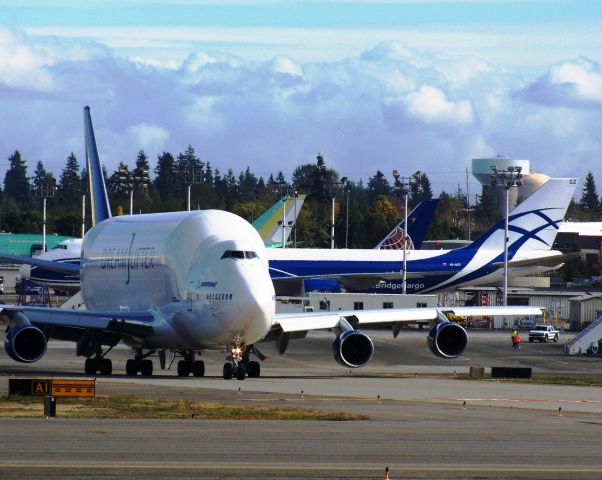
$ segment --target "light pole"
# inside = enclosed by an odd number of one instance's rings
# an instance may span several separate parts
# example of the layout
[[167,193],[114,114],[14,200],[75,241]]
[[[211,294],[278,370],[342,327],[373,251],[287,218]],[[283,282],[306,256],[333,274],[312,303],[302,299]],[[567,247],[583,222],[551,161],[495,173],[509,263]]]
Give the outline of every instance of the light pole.
[[204,182],[204,177],[202,168],[196,167],[182,167],[178,172],[181,182],[187,184],[187,211],[191,211],[191,188],[192,184]]
[[143,169],[138,172],[137,171],[131,172],[125,167],[121,167],[119,170],[119,182],[121,188],[129,193],[130,215],[133,215],[133,196],[135,188],[147,188],[149,179],[148,174],[148,170]]
[[47,251],[46,246],[46,222],[47,218],[46,211],[47,198],[51,198],[55,196],[56,190],[57,187],[53,178],[46,181],[39,184],[36,189],[36,196],[43,199],[43,214],[42,251],[43,253]]
[[411,177],[404,177],[400,176],[397,170],[393,170],[393,176],[395,179],[395,185],[404,195],[404,218],[403,241],[403,257],[402,280],[402,292],[405,296],[407,293],[407,243],[409,238],[407,234],[408,222],[408,195],[411,186],[416,184],[421,172],[419,171],[415,172]]
[[294,242],[294,248],[297,248],[297,230],[296,226],[297,216],[297,209],[298,191],[294,189],[293,193],[294,203],[294,213],[295,219],[293,224]]
[[345,224],[345,249],[349,248],[348,247],[348,242],[349,220],[349,190],[350,186],[348,181],[348,177],[342,177],[340,181],[343,187],[345,194],[346,215]]
[[491,166],[492,173],[491,176],[491,186],[502,186],[505,190],[505,219],[504,242],[504,258],[503,281],[503,306],[507,306],[508,274],[508,258],[509,226],[508,222],[509,210],[509,190],[513,187],[518,187],[522,185],[522,167],[518,166],[510,166],[505,170],[500,170],[495,166]]

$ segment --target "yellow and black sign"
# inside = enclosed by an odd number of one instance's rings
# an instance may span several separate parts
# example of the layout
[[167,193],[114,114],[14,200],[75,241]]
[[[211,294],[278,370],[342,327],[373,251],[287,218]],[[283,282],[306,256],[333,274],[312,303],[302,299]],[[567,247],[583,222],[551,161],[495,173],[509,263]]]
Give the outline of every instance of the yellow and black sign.
[[50,395],[52,388],[52,380],[47,380],[33,379],[31,382],[31,395]]
[[95,380],[83,379],[53,379],[51,391],[53,396],[62,397],[95,397]]
[[43,396],[50,395],[58,397],[95,397],[95,379],[89,379],[29,378],[9,378],[9,394],[13,394]]

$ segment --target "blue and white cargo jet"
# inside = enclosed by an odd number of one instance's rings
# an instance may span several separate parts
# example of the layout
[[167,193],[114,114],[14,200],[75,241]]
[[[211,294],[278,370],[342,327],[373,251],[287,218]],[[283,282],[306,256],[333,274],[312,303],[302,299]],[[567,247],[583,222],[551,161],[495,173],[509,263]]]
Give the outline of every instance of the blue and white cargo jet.
[[[340,364],[349,367],[362,367],[372,358],[374,346],[368,335],[358,328],[374,323],[391,325],[396,335],[402,322],[430,320],[435,324],[428,335],[428,345],[433,353],[448,358],[461,355],[468,343],[466,331],[460,326],[447,320],[449,315],[542,315],[540,307],[462,307],[345,311],[293,314],[275,314],[274,289],[269,272],[267,250],[257,231],[244,219],[225,211],[208,210],[109,217],[95,225],[84,237],[80,269],[81,290],[87,311],[0,304],[0,312],[8,328],[4,343],[6,352],[15,362],[34,363],[45,355],[49,338],[74,341],[77,355],[86,357],[85,370],[87,374],[110,374],[114,368],[108,355],[114,346],[122,342],[132,347],[134,355],[125,365],[127,375],[151,375],[153,370],[151,355],[157,353],[163,367],[167,351],[178,354],[183,358],[178,364],[178,376],[204,376],[204,362],[195,358],[205,349],[223,349],[227,355],[222,374],[225,379],[260,376],[260,363],[250,360],[250,352],[259,355],[254,345],[265,339],[274,339],[283,354],[291,337],[303,336],[308,330],[327,329],[334,332],[333,355]],[[98,196],[92,214],[103,211],[102,196]],[[92,183],[101,178],[100,165],[91,171],[93,178]],[[84,111],[86,129],[91,127],[87,106]]]
[[[348,249],[288,249],[290,250],[268,250],[270,273],[278,291],[282,288],[289,292],[306,279],[335,279],[349,291],[377,291],[396,290],[392,286],[400,284],[403,268],[403,256],[399,250]],[[509,237],[508,241],[509,275],[520,276],[543,272],[559,267],[574,256],[551,250],[560,223],[563,219],[576,187],[578,179],[572,178],[551,179],[513,210],[509,216]],[[470,246],[451,250],[407,250],[407,291],[415,293],[427,293],[451,289],[467,285],[482,285],[501,281],[503,269],[505,220],[502,219]]]

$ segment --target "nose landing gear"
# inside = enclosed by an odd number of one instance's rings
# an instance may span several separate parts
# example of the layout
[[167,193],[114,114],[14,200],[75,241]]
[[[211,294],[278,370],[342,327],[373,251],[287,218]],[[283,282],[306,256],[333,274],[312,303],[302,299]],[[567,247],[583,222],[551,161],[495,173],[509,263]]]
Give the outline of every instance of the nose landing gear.
[[259,378],[261,369],[259,362],[250,360],[249,355],[251,352],[256,353],[254,347],[246,348],[245,344],[240,342],[240,340],[236,339],[230,344],[229,354],[223,368],[223,378],[229,380],[235,377],[239,380],[244,380],[247,375],[251,378]]
[[226,359],[223,369],[223,378],[230,381],[235,375],[238,380],[244,380],[247,374],[247,369],[243,360],[243,356],[245,352],[245,344],[241,342],[237,337],[229,344],[229,354]]

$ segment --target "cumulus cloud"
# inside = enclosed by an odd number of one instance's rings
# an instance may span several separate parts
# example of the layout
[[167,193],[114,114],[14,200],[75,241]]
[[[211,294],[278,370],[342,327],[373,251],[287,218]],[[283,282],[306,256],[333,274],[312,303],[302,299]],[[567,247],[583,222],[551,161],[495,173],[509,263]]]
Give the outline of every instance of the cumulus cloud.
[[547,73],[528,86],[525,90],[525,95],[528,100],[545,105],[554,106],[564,106],[582,108],[602,108],[602,70],[599,64],[586,58],[581,58],[574,61],[566,61],[551,67]]
[[473,111],[469,101],[463,100],[456,102],[452,102],[448,100],[444,92],[438,88],[427,85],[423,85],[417,91],[410,94],[406,99],[406,103],[409,113],[418,119],[428,124],[457,124],[459,125],[471,123],[474,119]]
[[139,123],[128,128],[127,132],[131,135],[133,140],[141,149],[153,151],[158,151],[164,146],[170,135],[169,131],[157,125],[152,125],[144,123]]
[[[101,158],[111,172],[121,160],[133,166],[138,150],[145,149],[153,168],[157,155],[167,150],[176,155],[192,144],[201,158],[222,171],[233,168],[236,172],[248,167],[263,177],[281,170],[288,176],[297,165],[314,161],[317,151],[324,154],[328,165],[354,180],[366,179],[378,169],[385,172],[395,169],[409,173],[419,169],[428,173],[435,190],[455,191],[471,158],[500,153],[531,159],[533,167],[551,175],[575,175],[575,163],[591,169],[600,153],[602,88],[600,67],[590,60],[578,59],[551,66],[546,74],[533,80],[472,57],[449,57],[394,42],[378,44],[360,54],[335,61],[300,63],[280,54],[267,61],[251,61],[218,52],[197,51],[184,60],[158,61],[134,54],[129,60],[115,56],[108,47],[91,42],[63,43],[55,39],[31,37],[19,32],[0,29],[0,145],[0,171],[6,167],[5,159],[17,148],[32,165],[39,159],[58,176],[71,150],[83,161],[82,106],[91,105]],[[559,104],[564,109],[549,109]]]

